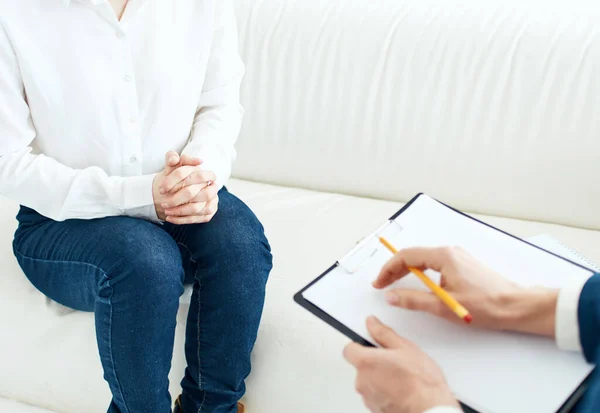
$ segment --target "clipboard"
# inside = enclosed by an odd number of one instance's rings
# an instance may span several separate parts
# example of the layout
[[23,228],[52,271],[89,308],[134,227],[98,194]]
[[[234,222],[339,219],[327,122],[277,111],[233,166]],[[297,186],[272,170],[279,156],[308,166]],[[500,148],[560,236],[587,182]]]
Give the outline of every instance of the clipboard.
[[[304,295],[309,289],[335,270],[342,269],[349,274],[355,273],[375,254],[372,250],[379,236],[394,239],[386,234],[390,231],[402,231],[402,226],[397,223],[396,219],[410,209],[412,205],[426,194],[420,193],[411,200],[373,233],[359,241],[356,246],[318,277],[294,295],[294,301],[320,319],[353,341],[368,347],[375,347],[373,343],[366,339],[351,328],[308,300]],[[528,242],[466,214],[441,202],[437,202],[457,214],[479,224],[510,237],[515,240],[545,253],[550,254],[579,268],[593,272],[592,270]],[[567,413],[573,411],[589,386],[593,371],[591,371],[555,413]],[[486,413],[483,411],[477,411],[466,403],[460,402],[464,411],[468,413]]]

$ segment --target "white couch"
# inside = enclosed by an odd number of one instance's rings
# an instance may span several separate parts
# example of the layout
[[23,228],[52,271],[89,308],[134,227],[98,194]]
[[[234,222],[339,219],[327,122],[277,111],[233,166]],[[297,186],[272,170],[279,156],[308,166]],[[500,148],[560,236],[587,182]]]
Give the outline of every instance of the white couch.
[[[424,192],[464,210],[484,215],[484,220],[521,236],[549,233],[600,263],[600,192],[598,188],[600,152],[600,5],[597,1],[485,0],[235,0],[243,56],[248,68],[242,92],[246,115],[238,146],[239,158],[230,189],[242,197],[262,219],[273,247],[275,265],[268,287],[267,302],[246,399],[250,413],[357,413],[366,411],[353,389],[354,372],[342,361],[341,352],[347,339],[294,304],[291,295],[326,268],[348,248],[418,192]],[[109,397],[97,353],[92,314],[73,312],[48,301],[27,282],[12,256],[11,242],[17,205],[1,199],[0,229],[0,413],[105,413]],[[178,394],[178,384],[184,368],[182,336],[187,308],[184,298],[181,308],[171,380],[173,394]]]

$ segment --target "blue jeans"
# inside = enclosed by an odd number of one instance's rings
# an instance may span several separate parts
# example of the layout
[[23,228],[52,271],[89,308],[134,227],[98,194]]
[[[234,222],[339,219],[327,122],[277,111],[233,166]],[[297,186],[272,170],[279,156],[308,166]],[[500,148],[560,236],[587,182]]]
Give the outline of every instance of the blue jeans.
[[193,293],[187,321],[185,350],[187,366],[182,383],[182,404],[184,413],[235,413],[237,402],[245,392],[245,380],[251,369],[250,357],[255,341],[264,303],[265,287],[272,264],[270,249],[261,224],[244,203],[224,189],[220,193],[219,210],[211,222],[197,225],[160,225],[129,217],[112,217],[90,220],[53,221],[23,206],[17,217],[19,224],[13,245],[18,262],[31,283],[52,300],[77,310],[94,312],[98,347],[105,377],[113,396],[108,413],[171,413],[171,398],[168,391],[168,375],[172,359],[177,310],[184,284],[193,282]]

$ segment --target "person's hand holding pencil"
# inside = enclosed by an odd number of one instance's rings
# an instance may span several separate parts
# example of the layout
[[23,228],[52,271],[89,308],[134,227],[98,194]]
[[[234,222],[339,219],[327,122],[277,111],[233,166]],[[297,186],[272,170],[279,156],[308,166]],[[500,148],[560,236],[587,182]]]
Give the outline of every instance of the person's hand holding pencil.
[[[441,274],[440,287],[472,315],[473,325],[490,329],[518,331],[549,336],[554,336],[555,317],[552,308],[544,308],[556,305],[557,291],[526,288],[512,282],[483,265],[461,248],[451,247],[442,248],[413,248],[402,250],[395,254],[382,269],[373,286],[378,289],[386,288],[396,281],[410,274],[412,269],[417,273],[430,269]],[[427,312],[454,322],[463,322],[445,301],[433,292],[397,288],[386,292],[386,299],[391,305],[405,309]],[[393,249],[390,243],[387,249]],[[539,316],[546,313],[545,317]]]
[[[373,284],[375,288],[384,289],[412,272],[429,287],[431,291],[395,288],[386,292],[386,298],[390,304],[400,308],[427,312],[454,322],[464,323],[462,312],[455,313],[457,303],[472,315],[473,325],[490,329],[512,331],[554,337],[555,331],[558,290],[524,287],[512,282],[478,262],[467,252],[459,248],[411,248],[397,252],[392,244],[383,239],[379,239],[394,255],[383,268]],[[354,342],[349,344],[344,351],[344,356],[357,370],[356,389],[362,396],[367,407],[374,412],[388,412],[420,413],[432,408],[444,406],[458,406],[440,368],[418,347],[372,316],[367,322],[367,329],[379,347],[366,347]],[[435,284],[422,272],[430,269],[441,273],[440,285]],[[450,295],[451,301],[440,297],[440,290]]]
[[[451,294],[444,290],[442,286],[435,283],[420,269],[413,267],[408,267],[408,270],[418,277],[430,290],[434,294],[452,311],[462,320],[470,324],[472,321],[472,316],[467,309],[454,298]],[[380,236],[379,241],[393,254],[397,254],[398,252],[392,244],[384,238]],[[390,296],[393,301],[395,296]]]

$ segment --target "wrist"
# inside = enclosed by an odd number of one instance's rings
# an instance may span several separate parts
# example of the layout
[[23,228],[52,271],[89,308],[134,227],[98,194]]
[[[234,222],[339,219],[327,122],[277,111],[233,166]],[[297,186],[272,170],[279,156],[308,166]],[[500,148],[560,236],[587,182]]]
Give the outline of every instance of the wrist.
[[161,206],[164,200],[164,196],[160,192],[160,185],[161,181],[160,180],[161,174],[156,174],[153,179],[152,185],[152,189],[153,205],[155,211],[156,217],[159,221],[164,221],[166,218],[165,211]]
[[558,290],[537,287],[535,288],[527,288],[506,294],[498,301],[502,304],[498,311],[498,322],[501,329],[505,330],[550,337],[555,337],[556,321],[556,311],[558,296]]

